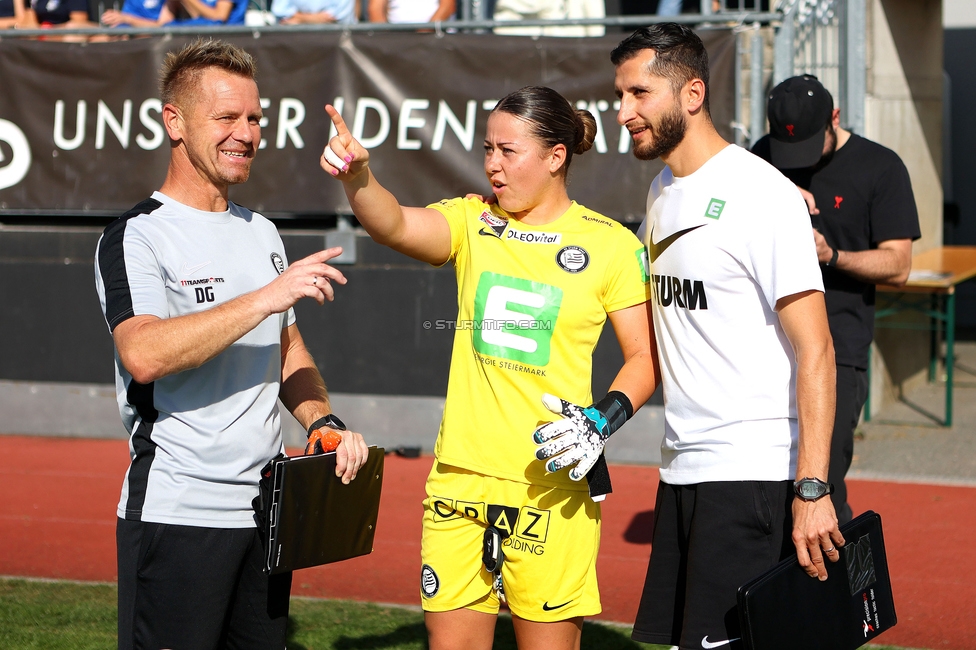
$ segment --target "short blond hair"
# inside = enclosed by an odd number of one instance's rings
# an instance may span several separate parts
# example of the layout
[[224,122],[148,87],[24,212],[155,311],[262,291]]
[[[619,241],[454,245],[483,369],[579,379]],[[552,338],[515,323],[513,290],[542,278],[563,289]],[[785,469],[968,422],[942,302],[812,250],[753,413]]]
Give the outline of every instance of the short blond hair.
[[179,105],[206,69],[216,68],[254,80],[256,75],[256,67],[253,57],[243,49],[221,40],[199,38],[176,52],[169,52],[166,56],[160,74],[160,95],[163,103]]

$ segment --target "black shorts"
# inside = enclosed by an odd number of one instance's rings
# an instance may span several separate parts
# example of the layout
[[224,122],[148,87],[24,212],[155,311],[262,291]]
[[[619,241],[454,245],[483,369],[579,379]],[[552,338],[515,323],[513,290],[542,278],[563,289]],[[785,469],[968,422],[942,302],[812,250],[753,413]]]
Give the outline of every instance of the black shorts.
[[291,581],[291,573],[270,576],[262,571],[263,548],[256,529],[219,529],[119,520],[117,526],[118,572],[119,577],[118,648],[127,650],[137,648],[171,648],[185,650],[225,648],[284,649]]
[[791,539],[793,490],[791,481],[734,481],[679,485],[659,484],[655,510],[652,548],[647,575],[632,637],[637,642],[677,645],[683,650],[737,649],[742,647],[736,600],[737,588],[795,551]]

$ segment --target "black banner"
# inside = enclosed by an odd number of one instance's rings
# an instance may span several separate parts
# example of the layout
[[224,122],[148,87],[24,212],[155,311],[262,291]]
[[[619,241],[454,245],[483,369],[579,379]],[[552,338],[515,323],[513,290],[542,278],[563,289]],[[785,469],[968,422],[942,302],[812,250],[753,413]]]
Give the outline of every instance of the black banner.
[[[623,35],[594,38],[539,38],[468,34],[333,32],[270,33],[227,37],[256,56],[264,114],[263,141],[248,183],[231,189],[232,200],[267,214],[340,214],[350,212],[340,185],[319,169],[318,158],[330,134],[324,104],[334,103],[359,140],[370,149],[373,173],[406,205],[421,205],[470,192],[489,192],[483,169],[483,141],[488,112],[499,98],[525,85],[548,85],[596,116],[600,128],[593,150],[575,159],[570,174],[570,197],[609,216],[628,221],[642,218],[648,185],[662,165],[637,161],[630,152],[630,139],[617,123],[610,52]],[[169,158],[157,86],[157,74],[164,55],[189,38],[150,38],[86,45],[10,39],[0,40],[0,213],[51,215],[116,214],[129,208],[162,184]],[[732,137],[734,40],[729,30],[701,31],[711,58],[710,104],[714,121],[727,140]]]

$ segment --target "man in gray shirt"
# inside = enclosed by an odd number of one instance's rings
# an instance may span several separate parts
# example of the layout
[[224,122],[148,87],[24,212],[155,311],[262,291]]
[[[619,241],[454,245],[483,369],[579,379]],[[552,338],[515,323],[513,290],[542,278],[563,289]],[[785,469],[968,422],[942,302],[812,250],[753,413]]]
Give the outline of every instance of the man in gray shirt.
[[161,76],[162,118],[172,146],[167,178],[160,190],[105,228],[96,253],[96,285],[107,324],[114,337],[118,399],[124,424],[130,432],[130,462],[118,509],[119,647],[218,648],[284,648],[291,575],[269,577],[262,572],[262,549],[251,507],[263,466],[283,450],[278,398],[308,430],[325,427],[339,431],[342,439],[337,450],[337,472],[347,484],[367,460],[368,451],[361,435],[348,431],[331,411],[327,390],[296,326],[293,305],[304,297],[323,303],[334,298],[331,282],[346,283],[341,273],[325,263],[342,250],[324,250],[287,267],[281,237],[268,219],[228,201],[228,187],[246,181],[260,141],[261,108],[252,57],[239,48],[213,40],[196,42],[166,57]]

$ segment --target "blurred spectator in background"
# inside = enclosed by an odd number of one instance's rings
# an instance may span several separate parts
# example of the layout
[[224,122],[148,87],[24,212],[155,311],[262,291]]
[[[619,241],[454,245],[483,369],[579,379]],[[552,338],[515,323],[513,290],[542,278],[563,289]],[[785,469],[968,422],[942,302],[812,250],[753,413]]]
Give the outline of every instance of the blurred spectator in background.
[[19,28],[25,28],[36,27],[31,23],[32,15],[28,11],[23,0],[0,0],[0,29]]
[[681,14],[683,4],[682,0],[659,0],[656,14],[659,16],[676,16]]
[[[621,15],[642,15],[677,16],[683,13],[690,13],[697,14],[702,13],[702,0],[620,0]],[[725,0],[726,9],[739,10],[739,3],[743,3],[743,11],[755,11],[758,4],[767,8],[762,11],[768,10],[768,0]],[[717,12],[722,10],[722,2],[718,0],[711,0],[711,12]]]
[[368,0],[368,14],[370,22],[409,23],[421,23],[445,21],[450,20],[456,13],[456,0]]
[[770,11],[770,4],[769,0],[724,0],[725,10],[766,12]]
[[[494,12],[493,19],[497,21],[549,20],[558,20],[567,18],[568,12],[568,0],[497,0]],[[546,28],[535,26],[515,27],[496,28],[495,33],[509,35],[525,35],[530,36],[549,35],[549,30],[557,28]]]
[[176,17],[174,24],[199,26],[210,25],[243,25],[248,4],[248,0],[171,0],[170,7]]
[[161,26],[173,21],[175,17],[165,0],[125,0],[121,10],[109,9],[104,12],[100,19],[102,24],[107,26],[152,27]]
[[[582,18],[604,18],[606,13],[604,0],[497,0],[493,17],[495,21],[551,20]],[[494,32],[505,35],[550,36],[571,37],[604,35],[606,28],[602,25],[581,25],[577,26],[555,26],[547,27],[533,26],[496,28]]]
[[[605,0],[568,0],[567,18],[573,19],[578,18],[606,18]],[[562,33],[552,34],[558,36],[605,36],[605,25],[583,25],[573,27],[564,27]]]
[[[27,11],[30,24],[36,21],[36,25],[42,28],[86,28],[99,26],[89,20],[87,0],[31,0],[31,6]],[[85,41],[86,37],[64,37],[58,40],[74,40]]]
[[358,13],[355,0],[273,0],[271,6],[271,12],[280,24],[336,23],[345,24],[355,23]]

